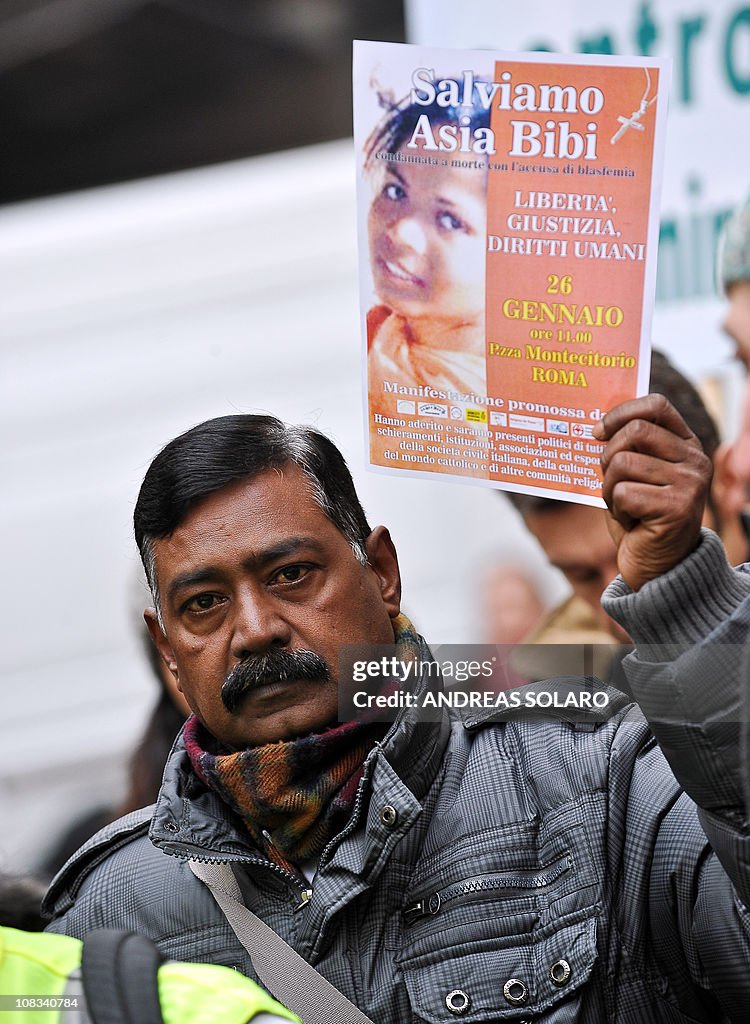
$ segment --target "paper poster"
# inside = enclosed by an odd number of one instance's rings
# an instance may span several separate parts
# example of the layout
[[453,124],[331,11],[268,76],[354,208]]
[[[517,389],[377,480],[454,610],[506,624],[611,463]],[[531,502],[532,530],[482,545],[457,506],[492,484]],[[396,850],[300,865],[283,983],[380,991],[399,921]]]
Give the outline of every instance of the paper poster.
[[608,408],[647,391],[668,67],[657,59],[456,51],[388,43],[356,42],[354,60],[354,129],[358,171],[358,209],[367,441],[371,467],[403,473],[436,474],[489,486],[601,505],[600,447],[590,435]]

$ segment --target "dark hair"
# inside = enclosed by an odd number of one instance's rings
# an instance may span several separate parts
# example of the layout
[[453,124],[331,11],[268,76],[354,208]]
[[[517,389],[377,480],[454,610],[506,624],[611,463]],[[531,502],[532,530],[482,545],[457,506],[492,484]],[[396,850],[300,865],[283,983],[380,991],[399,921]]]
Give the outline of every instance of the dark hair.
[[113,814],[113,819],[124,816],[132,811],[154,803],[158,795],[166,762],[173,744],[185,721],[185,716],[177,707],[165,687],[150,715],[147,726],[129,760],[128,790],[122,802]]
[[[705,453],[712,461],[720,442],[719,434],[715,423],[696,388],[669,360],[661,351],[654,349],[652,353],[649,386],[650,392],[664,395],[681,415],[690,429],[697,437]],[[508,499],[522,516],[553,510],[561,503],[555,499],[506,491]]]
[[43,931],[46,922],[41,913],[41,903],[46,887],[42,881],[32,876],[0,875],[0,926],[9,927],[27,931]]
[[[395,153],[413,133],[419,118],[423,115],[427,115],[431,125],[440,125],[448,123],[463,124],[472,132],[479,128],[488,128],[490,124],[490,109],[475,101],[471,106],[440,105],[436,100],[426,106],[413,101],[408,96],[397,103],[381,93],[379,97],[380,105],[385,108],[385,113],[370,135],[365,145],[365,163],[369,164],[377,152]],[[440,81],[454,82],[459,89],[463,88],[462,83],[454,79],[446,79]]]
[[197,425],[170,442],[153,460],[143,481],[134,512],[135,535],[148,580],[158,608],[158,596],[154,566],[153,540],[168,536],[178,527],[194,504],[227,486],[265,471],[292,463],[298,466],[306,476],[312,496],[323,512],[346,538],[360,562],[367,563],[365,543],[371,531],[343,456],[327,437],[310,427],[287,425],[273,416],[242,414],[215,418]]

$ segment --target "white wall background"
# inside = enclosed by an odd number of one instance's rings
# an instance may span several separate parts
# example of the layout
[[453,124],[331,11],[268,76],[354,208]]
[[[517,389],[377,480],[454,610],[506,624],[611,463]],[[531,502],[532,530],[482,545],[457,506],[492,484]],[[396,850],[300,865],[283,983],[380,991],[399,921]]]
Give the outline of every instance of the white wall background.
[[171,437],[204,418],[236,411],[269,411],[291,421],[313,423],[335,439],[348,459],[371,522],[389,525],[402,558],[406,610],[433,643],[477,641],[480,581],[490,563],[528,558],[547,584],[550,602],[563,593],[501,497],[467,485],[387,477],[365,472],[363,456],[353,166],[350,143],[340,143],[0,209],[0,447],[3,642],[0,651],[0,794],[3,828],[0,838],[0,869],[25,870],[80,810],[121,796],[124,762],[156,693],[139,650],[138,611],[146,602],[136,585],[137,561],[130,520],[140,481],[151,458]]

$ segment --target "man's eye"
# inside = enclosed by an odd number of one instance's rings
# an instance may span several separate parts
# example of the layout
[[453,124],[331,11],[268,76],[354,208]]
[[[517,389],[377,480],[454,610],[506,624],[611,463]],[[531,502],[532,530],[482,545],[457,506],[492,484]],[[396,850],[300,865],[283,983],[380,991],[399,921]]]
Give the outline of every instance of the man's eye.
[[200,612],[204,612],[212,609],[218,605],[220,599],[217,595],[211,594],[199,594],[187,601],[184,606],[185,611]]
[[300,582],[310,571],[308,566],[302,565],[291,565],[285,567],[274,574],[271,582],[284,584]]
[[580,584],[592,583],[598,581],[600,577],[599,571],[594,569],[580,569],[576,570],[568,570],[566,574],[570,580]]

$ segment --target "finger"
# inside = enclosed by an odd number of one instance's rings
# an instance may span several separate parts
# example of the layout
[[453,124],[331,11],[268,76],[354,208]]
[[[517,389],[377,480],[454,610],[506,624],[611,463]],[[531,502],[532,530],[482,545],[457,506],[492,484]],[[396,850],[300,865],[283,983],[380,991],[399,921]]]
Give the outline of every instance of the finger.
[[[709,461],[702,453],[691,463],[681,463],[672,472],[662,460],[629,452],[622,452],[610,467],[601,484],[601,495],[616,518],[625,525],[621,516],[626,515],[629,522],[641,514],[644,519],[664,519],[676,513],[682,519],[696,514],[700,518],[708,495]],[[628,491],[623,489],[623,484],[629,483],[651,487],[652,506],[642,511],[639,505],[632,506],[623,502]]]
[[679,489],[672,486],[657,485],[629,480],[620,480],[613,485],[609,493],[608,505],[615,520],[627,531],[639,523],[654,520],[680,519],[684,517],[684,505]]
[[[603,481],[603,496],[606,502],[607,495],[618,482],[630,480],[634,482],[651,484],[655,486],[668,486],[676,482],[668,467],[665,467],[663,459],[636,451],[624,450],[616,453],[609,463]],[[681,467],[680,474],[681,482],[687,475],[687,470]]]
[[[602,456],[603,498],[610,508],[612,490],[618,482],[627,480],[664,486],[675,486],[680,490],[685,505],[691,502],[698,502],[702,508],[707,497],[712,473],[712,464],[697,442],[687,442],[653,425],[638,421],[619,433],[608,445]],[[633,427],[639,441],[633,442],[627,436],[629,428]]]
[[682,417],[666,398],[662,395],[654,393],[622,403],[607,413],[594,429],[594,437],[599,440],[608,440],[631,421],[640,419],[660,425],[687,440],[694,436]]
[[626,512],[629,522],[636,510],[615,499],[615,491],[622,483],[646,484],[660,490],[653,495],[654,505],[648,512],[648,518],[657,518],[674,507],[672,495],[666,497],[664,507],[659,502],[665,491],[672,490],[677,497],[684,514],[690,508],[704,505],[707,493],[707,460],[703,455],[699,461],[679,463],[679,470],[673,471],[660,459],[634,452],[622,451],[611,462],[604,476],[602,486],[602,496],[613,513]]
[[703,452],[698,439],[692,434],[687,438],[681,437],[664,427],[643,419],[637,419],[629,422],[622,427],[607,444],[601,454],[601,465],[605,473],[613,458],[625,451],[646,454],[670,463],[676,463],[692,460]]

